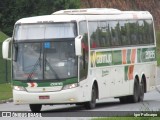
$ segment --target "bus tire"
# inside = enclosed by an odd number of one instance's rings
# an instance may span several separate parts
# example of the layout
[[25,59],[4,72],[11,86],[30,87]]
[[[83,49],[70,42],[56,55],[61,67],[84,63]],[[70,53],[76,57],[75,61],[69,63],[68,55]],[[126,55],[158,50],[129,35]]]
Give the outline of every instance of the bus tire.
[[79,106],[83,105],[83,103],[76,103],[75,105]]
[[40,104],[29,104],[29,106],[32,112],[40,112],[42,107],[42,105]]
[[135,78],[134,84],[133,95],[132,94],[129,98],[129,100],[131,103],[135,103],[139,101],[139,96],[140,92],[139,88],[140,89],[138,80]]
[[144,83],[143,78],[140,85],[140,92],[139,97],[139,101],[142,102],[144,98]]
[[123,104],[128,102],[128,97],[126,96],[121,97],[119,99],[121,104],[122,103]]
[[95,108],[96,104],[97,94],[97,89],[95,85],[93,85],[91,95],[91,101],[86,102],[84,103],[84,107],[87,109],[91,109]]

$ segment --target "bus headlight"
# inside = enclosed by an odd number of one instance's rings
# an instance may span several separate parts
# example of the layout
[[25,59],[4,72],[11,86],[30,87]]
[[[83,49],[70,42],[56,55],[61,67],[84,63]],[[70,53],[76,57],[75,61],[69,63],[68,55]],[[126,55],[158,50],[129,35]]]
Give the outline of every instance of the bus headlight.
[[26,89],[24,87],[20,86],[13,86],[13,89],[19,91],[26,91]]
[[75,84],[69,84],[64,86],[63,89],[63,90],[70,89],[77,87],[78,87],[78,83],[73,83]]

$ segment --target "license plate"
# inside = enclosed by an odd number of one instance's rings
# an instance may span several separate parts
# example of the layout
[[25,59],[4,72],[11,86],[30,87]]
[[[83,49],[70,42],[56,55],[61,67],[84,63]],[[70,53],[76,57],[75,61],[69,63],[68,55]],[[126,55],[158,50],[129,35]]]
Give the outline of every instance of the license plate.
[[39,96],[39,99],[50,99],[50,96]]

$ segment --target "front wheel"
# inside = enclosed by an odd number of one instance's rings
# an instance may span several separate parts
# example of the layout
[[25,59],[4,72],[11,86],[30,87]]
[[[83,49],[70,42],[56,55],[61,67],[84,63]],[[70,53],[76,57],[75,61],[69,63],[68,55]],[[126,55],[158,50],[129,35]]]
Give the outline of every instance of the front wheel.
[[42,105],[40,104],[30,104],[29,106],[32,112],[40,112],[42,107]]
[[85,103],[84,104],[84,105],[86,109],[91,109],[95,108],[96,104],[97,92],[97,88],[96,90],[95,84],[92,88],[91,97],[91,101],[89,101]]

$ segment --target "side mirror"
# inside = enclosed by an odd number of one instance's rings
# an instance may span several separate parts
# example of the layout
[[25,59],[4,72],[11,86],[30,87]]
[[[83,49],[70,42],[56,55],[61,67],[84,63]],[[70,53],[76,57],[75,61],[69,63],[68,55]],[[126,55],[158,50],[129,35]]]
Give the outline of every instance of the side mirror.
[[10,43],[12,39],[13,38],[8,38],[3,42],[2,47],[2,53],[3,59],[10,60],[12,59],[10,58],[9,57],[10,50],[11,46],[10,48]]
[[75,40],[75,52],[76,56],[82,56],[82,40],[83,36],[81,35],[80,35],[76,37]]

